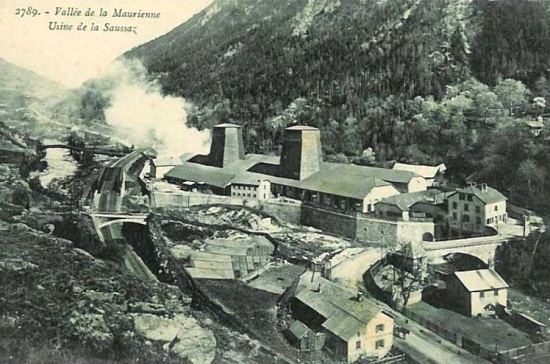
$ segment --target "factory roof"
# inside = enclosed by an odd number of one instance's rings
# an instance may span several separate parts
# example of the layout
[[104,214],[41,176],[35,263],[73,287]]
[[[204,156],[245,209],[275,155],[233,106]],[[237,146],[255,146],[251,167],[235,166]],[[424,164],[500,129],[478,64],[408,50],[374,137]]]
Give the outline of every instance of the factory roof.
[[365,298],[358,300],[356,292],[349,290],[323,278],[319,277],[313,281],[310,285],[302,290],[296,295],[296,299],[311,308],[326,319],[322,325],[325,329],[344,340],[347,341],[364,328],[367,323],[383,311],[375,302]]
[[[239,184],[258,185],[260,181],[267,180],[273,183],[312,191],[362,200],[375,188],[379,187],[390,186],[390,183],[397,184],[408,184],[412,178],[421,177],[412,172],[348,164],[321,162],[319,171],[301,181],[287,178],[279,177],[279,157],[275,156],[254,154],[247,154],[244,159],[238,160],[222,168],[215,167],[204,164],[208,156],[200,155],[194,156],[180,166],[177,166],[166,174],[166,178],[173,178],[187,181],[202,182],[217,187],[224,188],[233,183]],[[296,126],[290,128],[305,128],[302,126]]]
[[179,158],[175,157],[161,157],[159,158],[153,159],[152,162],[155,166],[171,166],[182,165],[183,161]]
[[362,170],[363,167],[351,165],[324,163],[320,171],[299,182],[297,187],[313,191],[358,199],[363,199],[376,187],[390,186],[390,184],[382,180],[369,175]]
[[453,273],[469,292],[484,291],[504,288],[508,288],[509,286],[500,275],[491,269],[482,269],[478,270],[465,271],[457,272]]
[[436,166],[418,165],[407,164],[401,163],[395,163],[392,170],[397,170],[413,172],[425,178],[432,179],[439,173],[445,172],[446,168],[445,164],[440,164]]
[[[365,166],[360,166],[349,164],[347,164],[349,172],[360,172],[361,174],[366,175],[373,177],[392,183],[401,183],[408,184],[413,178],[422,177],[416,173],[409,171],[404,171],[384,168]],[[351,170],[352,167],[357,167],[352,171]]]
[[220,188],[226,188],[234,177],[234,174],[225,173],[222,169],[210,166],[187,162],[183,162],[182,165],[173,168],[165,174],[165,178],[182,180],[183,181],[202,182],[206,184]]

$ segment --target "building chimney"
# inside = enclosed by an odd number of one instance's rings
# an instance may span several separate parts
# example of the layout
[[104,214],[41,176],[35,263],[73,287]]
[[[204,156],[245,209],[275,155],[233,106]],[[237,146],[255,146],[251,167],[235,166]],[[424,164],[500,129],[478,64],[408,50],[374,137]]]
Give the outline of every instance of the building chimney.
[[219,124],[214,127],[213,130],[211,146],[209,157],[209,161],[210,165],[221,168],[240,159],[244,159],[244,151],[242,129],[239,125],[231,124]]
[[311,127],[298,125],[285,129],[284,133],[279,175],[282,177],[298,180],[302,180],[319,171],[321,160],[321,150],[320,133],[319,129]]

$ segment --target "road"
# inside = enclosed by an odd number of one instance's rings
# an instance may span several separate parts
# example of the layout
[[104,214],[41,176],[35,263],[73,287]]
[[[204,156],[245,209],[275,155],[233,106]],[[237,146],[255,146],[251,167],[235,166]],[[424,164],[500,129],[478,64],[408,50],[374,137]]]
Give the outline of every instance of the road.
[[407,318],[397,311],[390,309],[395,318],[395,323],[410,330],[410,334],[404,339],[394,337],[394,345],[419,363],[452,364],[487,364],[491,363],[465,350],[446,340],[415,322]]

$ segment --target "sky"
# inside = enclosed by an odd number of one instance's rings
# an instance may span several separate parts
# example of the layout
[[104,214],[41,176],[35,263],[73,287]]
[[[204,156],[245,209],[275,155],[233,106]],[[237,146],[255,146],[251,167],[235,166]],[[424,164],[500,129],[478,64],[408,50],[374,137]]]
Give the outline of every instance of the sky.
[[[16,65],[33,71],[45,77],[72,88],[77,87],[83,82],[105,72],[114,59],[127,50],[167,33],[210,4],[213,0],[36,0],[0,0],[0,58]],[[137,11],[160,13],[160,19],[112,18],[113,8],[122,8],[128,11]],[[89,7],[96,12],[93,17],[55,15],[57,7],[66,8],[70,7],[80,9],[83,16]],[[136,26],[137,34],[130,32],[102,32],[105,23],[121,25]],[[73,25],[73,30],[49,30],[50,22],[55,22],[59,25]],[[19,8],[30,9],[31,15],[16,15]],[[91,23],[100,24],[100,32],[89,31]],[[98,12],[101,7],[108,11],[108,17],[99,17]],[[75,30],[81,22],[89,28],[84,31]],[[32,16],[32,9],[36,9],[41,15]]]

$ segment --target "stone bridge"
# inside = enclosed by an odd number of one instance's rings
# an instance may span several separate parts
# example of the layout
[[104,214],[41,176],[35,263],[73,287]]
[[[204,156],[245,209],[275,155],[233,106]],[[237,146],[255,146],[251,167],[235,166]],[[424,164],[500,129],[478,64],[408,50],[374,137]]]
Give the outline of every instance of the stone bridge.
[[122,238],[121,231],[123,223],[134,223],[144,225],[146,225],[147,214],[119,213],[94,213],[90,215],[94,224],[97,234],[102,242],[106,242],[106,238],[108,240]]
[[423,242],[422,244],[427,253],[428,259],[431,263],[442,263],[445,255],[452,253],[462,253],[471,255],[477,257],[489,265],[494,261],[497,248],[505,242],[509,240],[512,236],[500,235],[494,235],[496,236],[491,236],[471,238],[451,240],[435,242]]

